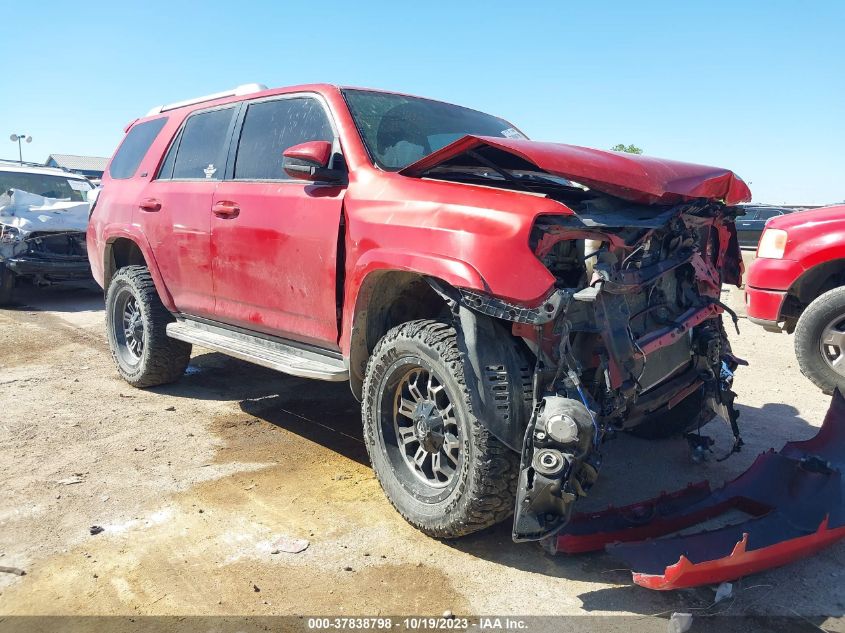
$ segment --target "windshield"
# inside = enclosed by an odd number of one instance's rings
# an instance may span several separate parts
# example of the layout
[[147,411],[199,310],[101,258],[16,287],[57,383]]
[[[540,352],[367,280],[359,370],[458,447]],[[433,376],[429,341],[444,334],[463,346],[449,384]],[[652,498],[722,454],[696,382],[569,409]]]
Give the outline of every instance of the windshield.
[[385,170],[397,171],[468,134],[506,138],[526,138],[521,133],[505,120],[471,109],[426,99],[386,93],[346,89],[343,93],[360,135],[374,163]]
[[87,191],[91,189],[90,183],[86,180],[55,175],[35,173],[0,171],[0,193],[5,193],[12,189],[17,189],[51,198],[84,202]]

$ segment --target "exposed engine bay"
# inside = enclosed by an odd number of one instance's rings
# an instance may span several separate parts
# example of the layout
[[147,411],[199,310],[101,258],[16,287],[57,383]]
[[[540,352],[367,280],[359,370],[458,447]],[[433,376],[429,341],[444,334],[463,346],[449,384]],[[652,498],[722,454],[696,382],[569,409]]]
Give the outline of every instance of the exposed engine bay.
[[[712,200],[700,200],[672,205],[640,205],[598,193],[557,185],[551,195],[565,195],[574,215],[540,216],[531,237],[531,248],[556,279],[555,288],[536,308],[526,308],[468,290],[461,290],[462,327],[466,336],[479,339],[467,344],[470,361],[479,374],[493,366],[484,356],[483,327],[475,323],[469,312],[511,322],[511,331],[532,353],[534,366],[507,397],[531,404],[520,428],[518,410],[508,409],[496,430],[526,428],[524,435],[509,442],[521,451],[521,465],[512,536],[517,541],[538,540],[557,533],[568,523],[575,500],[585,495],[599,475],[602,443],[619,430],[648,430],[653,436],[694,431],[719,416],[732,426],[735,439],[732,453],[742,447],[732,389],[733,373],[743,361],[733,357],[721,317],[727,311],[736,325],[736,315],[720,301],[721,284],[741,282],[741,259],[733,223],[737,209]],[[694,453],[709,450],[708,438],[691,433],[689,437]]]
[[538,357],[538,389],[535,412],[524,439],[514,530],[515,540],[540,539],[567,524],[574,501],[587,492],[599,473],[601,439],[617,430],[657,423],[652,417],[671,411],[686,399],[693,401],[695,414],[661,422],[675,431],[692,431],[720,415],[734,426],[736,450],[741,446],[731,388],[732,378],[739,361],[732,356],[722,323],[722,311],[732,312],[719,300],[722,281],[738,282],[738,249],[732,229],[733,209],[714,202],[695,202],[666,207],[642,207],[626,214],[626,225],[615,227],[617,201],[603,197],[582,202],[576,216],[540,218],[532,236],[534,251],[556,278],[562,305],[554,319],[538,326],[514,325],[514,333],[521,335]]

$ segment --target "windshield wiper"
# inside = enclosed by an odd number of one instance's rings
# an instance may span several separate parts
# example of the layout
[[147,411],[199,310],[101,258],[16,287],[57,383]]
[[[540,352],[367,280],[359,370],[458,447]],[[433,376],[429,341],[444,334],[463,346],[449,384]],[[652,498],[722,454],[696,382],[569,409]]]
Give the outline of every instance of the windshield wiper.
[[525,185],[526,184],[509,172],[501,168],[491,161],[471,149],[470,151],[467,151],[467,155],[494,171],[517,187],[525,191],[533,192],[533,189]]

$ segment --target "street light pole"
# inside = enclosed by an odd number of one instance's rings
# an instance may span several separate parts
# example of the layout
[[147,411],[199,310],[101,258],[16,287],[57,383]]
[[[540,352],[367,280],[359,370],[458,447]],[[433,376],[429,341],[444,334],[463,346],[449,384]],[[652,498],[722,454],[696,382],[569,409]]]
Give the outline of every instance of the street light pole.
[[22,157],[22,150],[21,141],[25,141],[27,143],[32,143],[32,137],[27,135],[23,134],[18,135],[13,133],[10,137],[11,142],[17,142],[19,146],[19,161],[21,165],[23,164]]

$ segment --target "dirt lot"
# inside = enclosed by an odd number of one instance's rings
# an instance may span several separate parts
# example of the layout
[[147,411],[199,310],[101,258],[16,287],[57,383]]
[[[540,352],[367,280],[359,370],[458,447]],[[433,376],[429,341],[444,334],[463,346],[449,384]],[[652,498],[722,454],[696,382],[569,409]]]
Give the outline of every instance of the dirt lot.
[[[790,567],[750,577],[735,584],[735,597],[713,606],[713,588],[657,593],[631,585],[630,575],[605,554],[551,558],[533,544],[513,545],[508,524],[457,542],[436,542],[411,529],[391,508],[370,471],[361,439],[359,409],[346,386],[292,378],[197,348],[188,373],[178,384],[147,391],[133,390],[117,377],[105,342],[101,295],[89,289],[22,292],[19,306],[0,311],[0,539],[0,565],[23,568],[27,576],[0,574],[0,614],[441,614],[448,609],[457,614],[649,614],[671,612],[803,615],[817,625],[839,628],[845,607],[845,544]],[[766,333],[743,320],[741,337],[733,336],[734,351],[752,362],[736,376],[746,450],[724,462],[691,465],[684,439],[648,443],[623,435],[605,447],[605,471],[584,508],[629,502],[706,478],[717,484],[743,471],[763,449],[813,435],[829,403],[797,370],[790,337]],[[731,445],[727,426],[716,422],[707,429],[723,452]],[[309,547],[301,553],[274,553],[288,538],[307,539]],[[98,536],[88,533],[93,524],[105,528]]]

